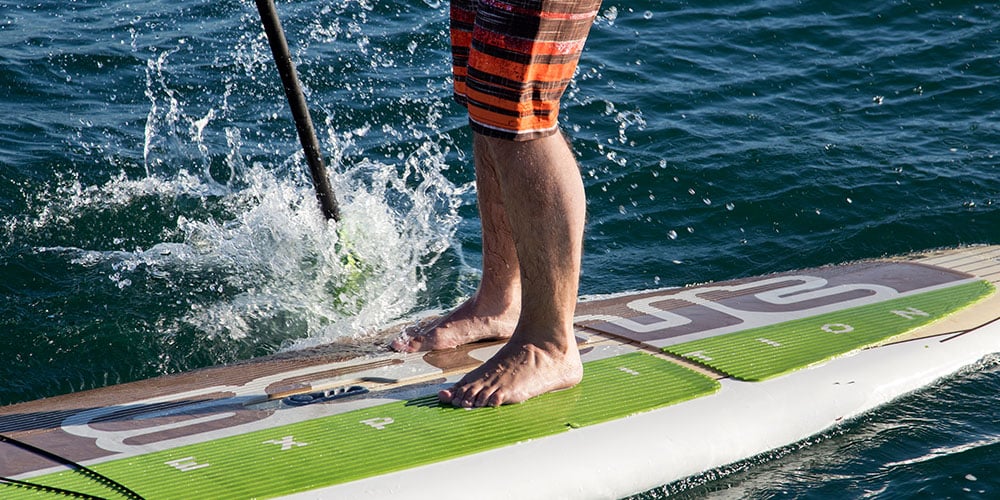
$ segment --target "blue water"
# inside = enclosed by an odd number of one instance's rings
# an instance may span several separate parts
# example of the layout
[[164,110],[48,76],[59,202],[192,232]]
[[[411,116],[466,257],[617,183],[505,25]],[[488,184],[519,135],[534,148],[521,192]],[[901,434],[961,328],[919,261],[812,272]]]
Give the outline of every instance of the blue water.
[[[319,215],[272,62],[252,2],[14,0],[0,4],[0,357],[0,405],[18,402],[349,338],[378,350],[377,328],[412,313],[454,305],[476,288],[480,258],[468,133],[462,109],[450,100],[447,5],[436,0],[351,0],[279,2],[279,7],[346,218],[342,230],[326,226]],[[582,293],[595,294],[717,280],[963,244],[1000,243],[1000,5],[988,2],[632,1],[606,1],[563,107],[562,120],[579,158],[589,199]],[[1000,371],[994,359],[803,444],[642,494],[643,498],[830,498],[994,498],[1000,495]]]

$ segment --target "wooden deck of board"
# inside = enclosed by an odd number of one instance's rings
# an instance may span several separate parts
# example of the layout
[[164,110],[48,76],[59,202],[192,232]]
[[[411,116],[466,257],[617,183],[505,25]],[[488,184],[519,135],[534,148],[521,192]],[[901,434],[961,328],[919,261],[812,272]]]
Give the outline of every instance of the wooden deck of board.
[[[1000,245],[986,245],[924,252],[898,258],[903,260],[955,270],[973,275],[990,282],[1000,289]],[[951,336],[960,334],[993,321],[997,321],[1000,314],[1000,293],[995,293],[975,307],[954,314],[946,318],[894,339],[891,343],[895,343],[940,336],[945,340]]]

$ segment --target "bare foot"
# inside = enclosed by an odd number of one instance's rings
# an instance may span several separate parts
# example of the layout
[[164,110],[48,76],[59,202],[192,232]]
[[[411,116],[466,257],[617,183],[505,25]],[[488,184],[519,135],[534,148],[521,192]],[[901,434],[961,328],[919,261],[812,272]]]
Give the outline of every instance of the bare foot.
[[464,408],[480,407],[519,403],[541,394],[574,386],[581,380],[583,371],[579,351],[574,343],[564,350],[556,347],[540,347],[530,343],[521,343],[512,339],[494,357],[468,374],[452,387],[439,392],[438,397],[441,402]]
[[483,305],[476,295],[469,299],[447,315],[438,318],[427,325],[418,324],[404,329],[390,345],[395,351],[410,352],[447,349],[482,340],[493,339],[505,339],[510,337],[517,324],[519,308],[513,305],[497,307],[488,307]]

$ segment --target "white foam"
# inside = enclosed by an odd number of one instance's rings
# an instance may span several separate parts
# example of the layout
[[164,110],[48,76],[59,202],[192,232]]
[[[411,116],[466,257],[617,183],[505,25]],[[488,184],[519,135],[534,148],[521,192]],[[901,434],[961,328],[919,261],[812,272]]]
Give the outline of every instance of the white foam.
[[[170,302],[185,308],[180,317],[166,317],[150,298],[151,322],[162,331],[190,327],[221,339],[253,338],[263,328],[283,328],[292,323],[296,332],[283,336],[267,332],[269,338],[284,338],[290,347],[308,346],[369,330],[412,312],[426,286],[426,271],[450,247],[459,219],[457,212],[472,184],[457,186],[442,175],[451,142],[436,134],[444,102],[434,95],[411,121],[425,126],[395,131],[386,139],[400,143],[397,165],[369,159],[354,141],[392,124],[369,123],[345,132],[329,113],[320,137],[344,220],[338,225],[328,224],[320,214],[301,153],[289,153],[289,135],[274,137],[245,125],[248,119],[269,122],[271,111],[248,115],[241,97],[260,91],[257,77],[275,72],[259,29],[240,36],[229,56],[237,71],[221,75],[226,92],[221,96],[191,94],[181,81],[187,54],[180,45],[153,50],[145,68],[145,93],[149,106],[137,151],[105,158],[124,172],[97,181],[69,170],[54,180],[25,192],[28,205],[23,213],[0,218],[7,241],[65,255],[67,264],[102,274],[127,293],[177,294]],[[101,230],[88,229],[98,221],[128,220],[140,210],[144,215],[135,226],[104,224]],[[335,19],[327,35],[344,34]]]
[[996,436],[990,436],[985,438],[966,443],[949,446],[934,448],[924,455],[904,460],[887,463],[882,467],[885,469],[916,464],[929,461],[946,456],[956,455],[974,449],[993,446],[1000,443],[1000,437]]

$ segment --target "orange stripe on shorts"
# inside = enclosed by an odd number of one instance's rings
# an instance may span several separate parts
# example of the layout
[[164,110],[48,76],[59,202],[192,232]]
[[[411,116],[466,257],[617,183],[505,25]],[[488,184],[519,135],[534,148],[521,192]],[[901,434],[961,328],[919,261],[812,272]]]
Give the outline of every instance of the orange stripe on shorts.
[[600,0],[452,0],[451,19],[454,88],[456,100],[469,108],[470,125],[476,132],[512,140],[530,140],[555,133],[558,127],[559,101],[574,73],[591,25],[600,5]]

